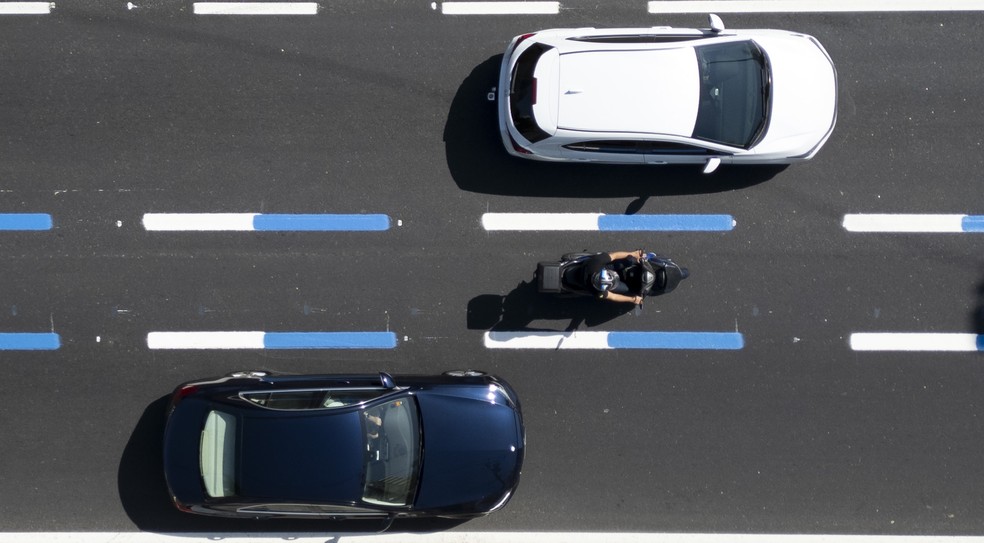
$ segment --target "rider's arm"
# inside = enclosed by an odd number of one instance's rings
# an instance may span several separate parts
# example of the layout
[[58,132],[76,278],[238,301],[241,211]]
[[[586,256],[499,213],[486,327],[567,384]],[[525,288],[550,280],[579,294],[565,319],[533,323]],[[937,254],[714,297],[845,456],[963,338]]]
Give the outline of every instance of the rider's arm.
[[619,302],[634,303],[638,305],[642,303],[642,296],[629,296],[608,291],[605,297],[608,301]]
[[632,256],[640,260],[642,259],[643,255],[643,251],[640,249],[632,252],[624,251],[618,251],[609,253],[609,255],[612,260],[613,261],[626,258]]

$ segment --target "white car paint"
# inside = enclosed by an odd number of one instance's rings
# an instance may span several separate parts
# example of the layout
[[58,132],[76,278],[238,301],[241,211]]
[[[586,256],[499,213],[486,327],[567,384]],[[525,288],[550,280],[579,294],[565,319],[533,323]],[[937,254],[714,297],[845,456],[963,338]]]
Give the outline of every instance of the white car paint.
[[[665,27],[609,29],[584,28],[547,30],[515,38],[507,49],[502,63],[497,94],[500,133],[506,150],[512,155],[536,160],[666,164],[784,164],[811,159],[830,136],[836,121],[837,95],[836,73],[833,63],[819,42],[811,36],[779,30],[725,30],[712,22],[716,29],[684,29]],[[700,78],[695,51],[695,46],[752,40],[763,50],[771,67],[769,114],[763,134],[747,148],[692,138],[700,97]],[[537,43],[554,48],[543,54],[532,75],[537,79],[536,103],[531,109],[544,138],[533,142],[525,137],[512,120],[510,87],[513,68],[521,54]],[[564,147],[599,140],[607,142],[642,142],[636,151],[605,152]],[[691,146],[692,154],[656,151],[663,142]],[[627,37],[645,35],[649,41],[634,41]],[[622,43],[609,43],[616,36]]]

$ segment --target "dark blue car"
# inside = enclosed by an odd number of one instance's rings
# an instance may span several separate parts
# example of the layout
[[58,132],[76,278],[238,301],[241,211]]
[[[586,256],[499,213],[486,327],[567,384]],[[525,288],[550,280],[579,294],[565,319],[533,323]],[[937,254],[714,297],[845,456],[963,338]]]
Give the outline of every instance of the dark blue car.
[[177,387],[172,397],[164,439],[164,467],[168,488],[178,509],[208,515],[255,518],[283,517],[362,518],[366,519],[429,516],[464,518],[485,515],[506,505],[518,483],[524,454],[525,436],[519,402],[514,391],[503,380],[480,372],[456,371],[437,376],[343,375],[270,375],[264,372],[239,372],[217,379],[190,382]]

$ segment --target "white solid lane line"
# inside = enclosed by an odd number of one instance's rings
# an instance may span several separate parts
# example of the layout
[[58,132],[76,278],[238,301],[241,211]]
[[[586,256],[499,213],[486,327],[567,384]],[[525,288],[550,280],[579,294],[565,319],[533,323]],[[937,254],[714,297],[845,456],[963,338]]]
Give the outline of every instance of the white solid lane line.
[[314,2],[195,2],[193,6],[193,12],[198,15],[318,15],[318,4]]
[[909,233],[958,233],[979,231],[979,217],[959,214],[849,214],[844,216],[842,225],[846,230],[854,232],[886,232]]
[[43,14],[50,14],[53,4],[46,2],[0,2],[0,15],[20,15]]
[[520,14],[525,15],[548,14],[559,14],[559,2],[553,1],[492,1],[490,2],[441,2],[441,13],[447,15],[511,15]]
[[893,351],[972,352],[984,350],[984,336],[970,333],[855,333],[850,336],[850,347],[856,351]]
[[952,11],[984,11],[984,0],[693,0],[653,0],[648,3],[649,13],[656,14],[707,13],[784,13],[807,12],[819,13],[830,12],[929,12]]

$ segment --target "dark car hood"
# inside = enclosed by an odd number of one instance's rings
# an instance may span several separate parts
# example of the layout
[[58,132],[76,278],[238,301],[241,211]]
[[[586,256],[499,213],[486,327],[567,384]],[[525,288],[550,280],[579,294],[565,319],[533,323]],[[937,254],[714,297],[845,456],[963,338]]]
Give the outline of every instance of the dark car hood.
[[501,500],[517,484],[522,462],[524,446],[520,418],[514,409],[502,403],[422,392],[418,396],[425,437],[422,470],[418,495],[415,506],[418,510],[441,509],[464,512],[484,512]]

